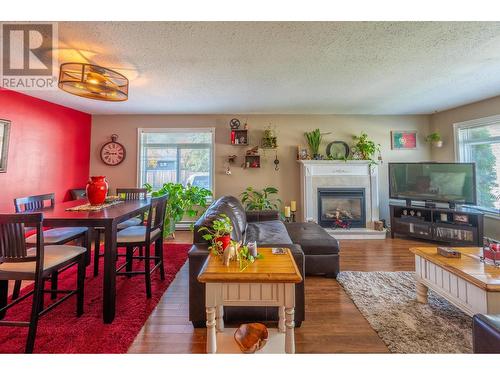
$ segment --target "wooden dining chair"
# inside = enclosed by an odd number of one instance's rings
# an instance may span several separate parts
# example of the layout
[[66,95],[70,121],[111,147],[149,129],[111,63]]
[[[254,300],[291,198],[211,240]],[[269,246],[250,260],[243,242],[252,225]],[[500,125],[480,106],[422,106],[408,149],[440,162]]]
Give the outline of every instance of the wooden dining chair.
[[[73,295],[77,294],[77,305],[76,312],[78,317],[83,314],[85,267],[85,256],[87,249],[83,247],[66,245],[44,245],[44,233],[42,225],[43,219],[43,213],[26,213],[24,214],[0,214],[0,326],[18,326],[29,327],[25,350],[26,354],[33,352],[38,323],[38,319],[46,313]],[[77,265],[77,288],[73,290],[56,290],[53,285],[51,290],[44,290],[45,280],[62,268],[67,268]],[[33,294],[30,321],[8,321],[4,320],[7,310],[25,299]],[[8,280],[34,280],[34,289],[27,294],[8,303]],[[35,228],[36,232],[35,236],[37,240],[34,247],[28,248],[25,236],[25,226]],[[44,293],[61,294],[65,295],[44,309],[43,304]]]
[[[120,197],[120,199],[125,201],[132,200],[141,200],[147,198],[147,189],[143,188],[116,188],[116,195]],[[104,228],[95,228],[94,249],[94,276],[97,276],[99,271],[99,258],[105,255],[100,252],[100,244],[101,236],[104,232]],[[142,216],[132,218],[122,222],[117,225],[117,230],[119,231],[129,227],[134,226],[141,225],[144,221],[144,215],[140,215]],[[142,248],[139,248],[139,252],[142,257]]]
[[[151,198],[151,203],[148,212],[146,225],[134,226],[125,229],[117,233],[117,247],[126,247],[126,262],[117,268],[117,275],[124,275],[129,276],[145,274],[146,292],[147,298],[151,298],[151,275],[156,269],[160,268],[160,276],[163,281],[165,277],[163,251],[163,235],[167,196],[163,196]],[[132,271],[132,265],[134,259],[144,260],[144,271]],[[133,251],[134,247],[144,247],[144,255],[134,256]],[[155,254],[151,257],[150,250],[153,242],[155,246]],[[151,260],[155,262],[151,268]],[[121,272],[124,267],[125,271]]]
[[[55,245],[62,245],[75,240],[80,240],[83,247],[88,249],[86,256],[88,265],[90,262],[90,251],[91,241],[89,237],[89,232],[87,227],[60,227],[44,230],[44,238],[46,244]],[[40,212],[55,205],[55,193],[46,194],[13,199],[16,213],[29,212]],[[21,280],[17,280],[14,287],[13,296],[14,299],[19,296],[21,285]],[[32,234],[26,238],[26,242],[30,245],[35,245],[37,241],[36,234]],[[58,276],[58,271],[52,275],[52,288],[57,290]],[[55,299],[57,295],[53,294],[51,298]],[[31,228],[27,228],[28,234]]]

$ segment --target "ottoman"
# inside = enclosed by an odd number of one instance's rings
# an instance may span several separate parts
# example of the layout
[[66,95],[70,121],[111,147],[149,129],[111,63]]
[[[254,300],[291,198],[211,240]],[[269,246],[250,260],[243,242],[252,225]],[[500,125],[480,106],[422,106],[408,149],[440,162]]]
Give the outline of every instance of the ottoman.
[[285,223],[286,228],[293,243],[300,244],[305,256],[305,275],[324,275],[335,278],[339,271],[339,254],[340,248],[337,240],[331,236],[319,225],[315,223],[308,222],[306,223]]

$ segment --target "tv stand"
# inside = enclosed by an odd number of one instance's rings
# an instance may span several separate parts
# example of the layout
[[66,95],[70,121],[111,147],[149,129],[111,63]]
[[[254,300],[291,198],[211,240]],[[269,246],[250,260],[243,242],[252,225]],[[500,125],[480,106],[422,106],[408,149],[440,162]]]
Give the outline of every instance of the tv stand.
[[411,237],[446,243],[446,244],[458,246],[483,246],[483,239],[484,216],[482,212],[473,209],[465,208],[461,208],[457,209],[455,205],[451,208],[444,208],[421,206],[412,206],[407,199],[406,204],[390,204],[391,236],[393,239],[396,234]]

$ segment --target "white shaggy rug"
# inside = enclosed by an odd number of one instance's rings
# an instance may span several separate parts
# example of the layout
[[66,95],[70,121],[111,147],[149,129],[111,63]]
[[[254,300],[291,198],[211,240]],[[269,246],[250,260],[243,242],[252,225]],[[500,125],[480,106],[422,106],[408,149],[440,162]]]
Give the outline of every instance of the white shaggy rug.
[[340,273],[337,279],[351,298],[372,327],[393,353],[472,353],[472,319],[441,297],[429,290],[429,304],[421,304],[416,301],[416,291],[414,277],[414,272],[355,272],[349,271]]

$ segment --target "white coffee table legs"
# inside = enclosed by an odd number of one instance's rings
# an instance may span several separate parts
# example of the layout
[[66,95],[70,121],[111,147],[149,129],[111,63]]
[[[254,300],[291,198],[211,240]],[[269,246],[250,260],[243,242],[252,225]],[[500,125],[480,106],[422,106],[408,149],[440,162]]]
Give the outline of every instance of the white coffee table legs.
[[217,353],[217,332],[224,332],[223,310],[223,306],[277,306],[279,310],[278,332],[285,335],[284,348],[281,346],[281,352],[290,353],[295,353],[294,329],[295,325],[294,321],[295,305],[295,285],[291,283],[282,283],[278,284],[266,283],[259,284],[213,283],[206,283],[207,347],[207,353]]
[[206,320],[207,334],[207,353],[216,353],[217,349],[216,342],[216,307],[207,305],[206,308],[207,322]]
[[428,287],[418,280],[417,280],[416,284],[417,300],[419,303],[426,304],[428,301]]

